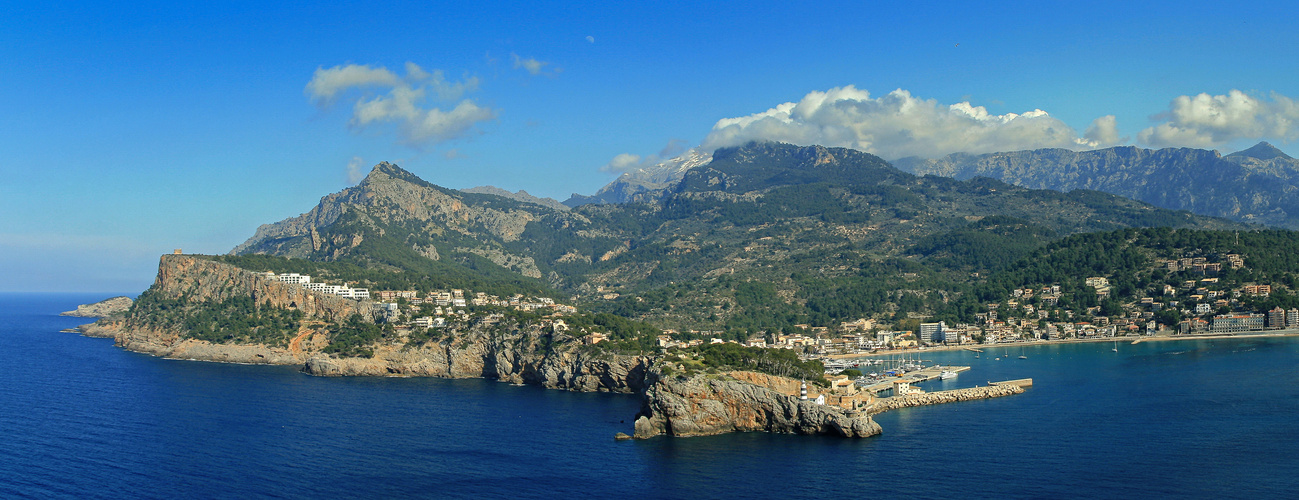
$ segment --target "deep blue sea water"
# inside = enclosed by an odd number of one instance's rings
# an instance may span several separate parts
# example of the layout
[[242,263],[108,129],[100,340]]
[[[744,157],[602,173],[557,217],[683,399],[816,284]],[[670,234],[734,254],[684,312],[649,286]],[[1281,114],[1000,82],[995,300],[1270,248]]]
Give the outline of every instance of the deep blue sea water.
[[0,498],[766,498],[1130,498],[1134,497],[1281,498],[1299,495],[1299,342],[1293,339],[1125,344],[1083,344],[1042,347],[1009,349],[925,354],[925,360],[974,366],[954,380],[931,383],[929,389],[982,385],[991,380],[1032,377],[1036,384],[1025,395],[897,411],[878,416],[884,435],[861,440],[754,433],[697,438],[615,442],[612,434],[627,431],[640,404],[634,396],[554,391],[484,380],[315,378],[288,367],[245,366],[160,359],[117,349],[110,341],[57,332],[86,320],[55,315],[106,295],[0,295]]

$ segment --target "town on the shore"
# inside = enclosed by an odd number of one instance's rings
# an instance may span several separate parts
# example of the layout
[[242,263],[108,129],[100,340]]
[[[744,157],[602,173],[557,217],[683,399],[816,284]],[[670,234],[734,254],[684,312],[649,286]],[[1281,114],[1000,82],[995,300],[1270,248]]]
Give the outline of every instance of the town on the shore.
[[[1204,334],[1238,334],[1299,327],[1299,308],[1250,311],[1242,298],[1265,298],[1274,291],[1269,284],[1226,285],[1215,276],[1226,266],[1236,270],[1245,266],[1240,255],[1227,254],[1217,263],[1201,257],[1159,261],[1161,267],[1198,278],[1181,281],[1179,286],[1164,283],[1161,294],[1122,304],[1118,311],[1096,306],[1078,309],[1060,308],[1061,285],[1014,289],[1003,300],[987,304],[974,323],[923,322],[921,315],[902,329],[901,322],[866,317],[840,323],[837,327],[795,325],[795,332],[758,332],[741,342],[735,339],[722,340],[722,331],[664,329],[657,342],[663,348],[691,347],[705,343],[741,343],[753,347],[795,349],[804,358],[814,358],[931,348],[937,346],[984,345],[1143,336],[1182,336]],[[521,294],[505,297],[461,289],[436,290],[422,293],[414,290],[371,290],[311,280],[311,275],[266,273],[268,278],[320,292],[357,300],[374,300],[376,318],[401,329],[442,328],[451,320],[472,320],[476,315],[489,322],[501,319],[503,310],[534,313],[544,325],[561,332],[570,329],[562,318],[579,312],[575,306],[560,303],[549,297],[528,297]],[[1095,293],[1099,299],[1109,298],[1113,288],[1106,277],[1088,277],[1085,293]],[[607,339],[603,332],[569,332],[594,345]],[[1164,310],[1176,310],[1183,319],[1172,325],[1160,322]]]

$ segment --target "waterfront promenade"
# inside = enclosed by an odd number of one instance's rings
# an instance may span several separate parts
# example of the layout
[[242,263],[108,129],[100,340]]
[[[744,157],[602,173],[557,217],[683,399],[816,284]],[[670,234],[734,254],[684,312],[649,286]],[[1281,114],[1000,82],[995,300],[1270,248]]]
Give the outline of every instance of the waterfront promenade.
[[834,360],[848,360],[903,355],[930,352],[938,352],[962,350],[981,353],[985,351],[994,351],[999,348],[1009,348],[1029,346],[1055,345],[1089,343],[1103,343],[1122,342],[1134,344],[1157,341],[1198,340],[1239,339],[1282,337],[1299,337],[1299,328],[1289,328],[1278,330],[1266,330],[1234,333],[1171,335],[1098,337],[1078,339],[1040,340],[1007,343],[946,345],[909,349],[900,349],[832,355],[823,358]]

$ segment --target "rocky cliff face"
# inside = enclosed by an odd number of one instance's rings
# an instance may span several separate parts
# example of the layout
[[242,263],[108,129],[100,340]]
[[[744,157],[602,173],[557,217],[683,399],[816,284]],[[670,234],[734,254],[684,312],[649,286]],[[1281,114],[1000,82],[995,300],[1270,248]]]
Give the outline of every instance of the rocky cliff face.
[[645,374],[651,358],[582,351],[571,345],[550,351],[540,348],[537,344],[547,333],[535,327],[516,328],[478,325],[439,342],[413,347],[391,345],[379,347],[372,358],[337,358],[318,354],[306,360],[304,372],[320,376],[428,376],[450,378],[491,378],[513,383],[568,390],[634,393],[644,389]]
[[550,330],[537,325],[473,323],[444,330],[437,341],[411,342],[393,338],[374,346],[373,358],[337,358],[323,353],[330,342],[324,323],[341,323],[355,313],[367,317],[373,304],[315,292],[225,264],[193,256],[169,255],[162,257],[156,282],[149,292],[166,299],[183,299],[190,304],[214,303],[245,295],[265,307],[303,311],[301,332],[285,348],[260,344],[219,344],[191,338],[184,329],[155,318],[142,318],[143,311],[134,311],[122,319],[105,320],[80,328],[87,336],[111,336],[124,348],[170,358],[242,363],[303,365],[306,373],[325,376],[432,376],[454,378],[484,377],[547,387],[586,391],[636,392],[642,390],[649,359],[641,356],[614,355],[581,348],[573,337],[557,338]]
[[334,322],[339,322],[356,313],[367,316],[372,308],[372,302],[364,300],[359,301],[313,291],[300,286],[283,283],[265,276],[223,263],[198,257],[183,255],[164,255],[161,259],[156,280],[150,290],[169,298],[184,298],[192,302],[218,302],[236,297],[249,296],[258,304],[266,304],[273,308],[294,309],[302,311],[306,318]]
[[250,297],[253,303],[275,309],[294,309],[302,312],[305,323],[298,336],[286,348],[261,345],[216,344],[191,338],[183,325],[168,320],[168,313],[133,307],[120,319],[102,320],[94,325],[81,328],[84,335],[92,336],[113,336],[117,345],[132,350],[172,358],[262,364],[300,364],[313,347],[324,347],[323,332],[306,326],[328,322],[339,323],[356,313],[368,318],[372,307],[370,301],[358,301],[312,291],[270,279],[259,273],[254,273],[222,263],[188,255],[163,255],[155,283],[146,293],[158,299],[183,301],[189,307],[201,307],[239,297]]
[[723,375],[698,375],[690,377],[664,377],[659,372],[650,371],[643,408],[635,423],[635,438],[642,439],[662,435],[683,437],[711,435],[740,431],[757,431],[804,434],[826,434],[847,437],[866,437],[881,434],[881,429],[867,414],[802,400],[759,385]]

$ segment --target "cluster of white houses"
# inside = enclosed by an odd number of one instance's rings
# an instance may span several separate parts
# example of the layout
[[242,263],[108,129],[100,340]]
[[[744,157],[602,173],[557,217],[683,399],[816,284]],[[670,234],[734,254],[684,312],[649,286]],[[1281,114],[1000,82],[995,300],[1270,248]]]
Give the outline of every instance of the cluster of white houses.
[[324,293],[335,295],[346,298],[358,300],[370,298],[370,293],[368,289],[362,288],[352,288],[346,285],[332,285],[321,282],[311,282],[311,275],[306,275],[294,273],[276,274],[272,272],[266,272],[265,275],[271,279],[286,283],[299,285],[307,289]]
[[[422,295],[416,290],[381,290],[372,292],[364,288],[353,288],[346,285],[332,285],[312,280],[310,275],[291,273],[277,274],[267,271],[266,277],[280,282],[298,285],[311,290],[357,300],[370,299],[377,301],[374,312],[378,318],[391,322],[399,322],[398,327],[429,328],[439,328],[445,326],[448,319],[458,316],[466,320],[471,314],[463,308],[470,306],[496,306],[521,311],[554,315],[573,314],[578,311],[574,306],[557,303],[549,297],[529,297],[519,294],[504,298],[480,292],[476,293],[461,289],[435,290]],[[561,321],[556,321],[557,328],[566,329],[566,325]],[[485,316],[489,319],[500,316],[498,314]],[[402,300],[406,304],[403,311]],[[422,308],[426,305],[432,308]]]

